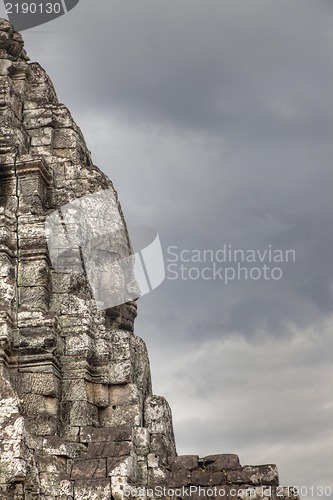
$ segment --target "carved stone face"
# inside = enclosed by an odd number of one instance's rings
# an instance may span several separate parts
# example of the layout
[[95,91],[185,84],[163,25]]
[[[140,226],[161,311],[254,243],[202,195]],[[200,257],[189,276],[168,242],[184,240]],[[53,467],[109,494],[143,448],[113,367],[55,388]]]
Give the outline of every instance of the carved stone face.
[[100,309],[108,309],[125,303],[140,297],[140,290],[135,278],[135,257],[128,243],[127,231],[120,214],[119,208],[113,189],[108,189],[79,198],[55,211],[47,218],[46,227],[50,257],[55,270],[66,272],[85,272],[94,297]]

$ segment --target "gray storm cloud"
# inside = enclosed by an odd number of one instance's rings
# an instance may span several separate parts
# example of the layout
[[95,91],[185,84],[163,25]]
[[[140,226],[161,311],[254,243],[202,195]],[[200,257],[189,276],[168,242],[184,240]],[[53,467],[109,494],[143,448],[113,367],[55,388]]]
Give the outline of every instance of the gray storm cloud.
[[164,253],[170,245],[190,249],[219,248],[225,243],[241,249],[273,247],[295,249],[296,259],[278,283],[235,281],[226,287],[217,281],[165,281],[162,286],[140,300],[136,332],[149,344],[156,393],[167,395],[173,408],[179,453],[239,452],[242,461],[278,462],[283,484],[330,484],[333,410],[330,382],[333,369],[330,353],[332,316],[332,87],[331,29],[333,10],[332,2],[303,0],[169,1],[141,0],[135,3],[124,0],[82,1],[72,12],[42,29],[25,32],[29,56],[39,61],[51,75],[61,100],[71,109],[84,134],[95,161],[115,182],[128,224],[149,225],[158,231]]

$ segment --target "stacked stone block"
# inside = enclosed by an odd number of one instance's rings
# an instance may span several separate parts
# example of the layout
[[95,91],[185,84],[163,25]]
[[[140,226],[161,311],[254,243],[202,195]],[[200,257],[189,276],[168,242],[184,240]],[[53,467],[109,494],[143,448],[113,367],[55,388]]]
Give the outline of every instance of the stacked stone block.
[[[21,38],[8,21],[0,20],[0,499],[20,500],[41,499],[78,499],[120,500],[124,498],[161,498],[155,488],[167,488],[162,496],[169,499],[171,488],[184,488],[177,498],[189,497],[199,498],[193,488],[200,488],[213,499],[209,488],[216,487],[225,492],[224,498],[233,498],[233,486],[247,492],[256,487],[256,498],[276,499],[278,480],[275,466],[241,467],[237,455],[217,455],[200,459],[196,456],[177,457],[170,407],[164,398],[153,395],[147,349],[143,341],[133,333],[137,307],[135,301],[102,310],[94,299],[89,281],[77,253],[63,254],[63,270],[52,266],[47,240],[45,221],[52,212],[80,197],[108,189],[117,214],[113,223],[117,226],[116,250],[119,260],[132,252],[126,225],[116,192],[110,180],[93,164],[81,132],[65,106],[59,103],[50,79],[37,63],[29,63]],[[78,261],[77,273],[66,265]],[[271,487],[270,493],[265,492],[259,487]],[[287,491],[284,498],[291,498]]]

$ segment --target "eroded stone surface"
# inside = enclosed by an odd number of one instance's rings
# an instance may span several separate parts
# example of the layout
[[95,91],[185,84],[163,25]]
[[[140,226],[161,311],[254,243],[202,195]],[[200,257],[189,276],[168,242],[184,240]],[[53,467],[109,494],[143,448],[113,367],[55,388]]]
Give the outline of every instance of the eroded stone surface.
[[[132,487],[132,498],[160,498],[154,487],[169,488],[161,495],[168,498],[170,488],[185,488],[177,498],[187,498],[188,487],[192,498],[213,497],[209,488],[218,487],[215,498],[240,498],[239,494],[255,491],[255,498],[276,498],[277,474],[275,465],[241,467],[237,455],[177,456],[170,407],[164,398],[152,394],[148,354],[144,341],[132,333],[137,303],[131,302],[105,310],[97,307],[79,252],[64,251],[55,269],[51,263],[44,222],[51,213],[78,198],[109,189],[113,208],[116,239],[114,246],[119,257],[132,254],[125,221],[112,182],[93,164],[81,132],[65,106],[59,103],[50,79],[37,63],[29,64],[22,38],[6,20],[0,21],[0,499],[24,499],[121,500]],[[106,251],[106,242],[97,234],[94,243]],[[88,199],[94,216],[93,197]],[[286,489],[285,499],[291,497]],[[90,246],[86,237],[85,249]],[[195,488],[202,488],[200,496]]]

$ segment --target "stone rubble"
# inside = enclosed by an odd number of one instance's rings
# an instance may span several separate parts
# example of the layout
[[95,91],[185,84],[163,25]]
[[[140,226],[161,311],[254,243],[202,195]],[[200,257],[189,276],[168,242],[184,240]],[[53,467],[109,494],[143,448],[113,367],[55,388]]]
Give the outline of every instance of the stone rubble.
[[161,497],[156,488],[164,488],[162,498],[172,498],[172,488],[181,489],[176,498],[213,498],[237,498],[276,499],[298,498],[292,491],[278,487],[278,473],[275,465],[241,466],[237,455],[225,454],[203,457],[177,455],[170,407],[164,398],[152,394],[148,354],[144,341],[133,333],[137,307],[134,301],[106,310],[97,307],[84,273],[61,272],[52,268],[45,233],[45,218],[56,209],[82,196],[106,189],[111,190],[119,221],[118,242],[119,257],[131,254],[131,248],[125,221],[113,184],[93,163],[81,132],[65,106],[59,103],[50,79],[38,63],[29,63],[21,36],[6,19],[0,22],[0,359],[0,500],[98,499],[149,498],[153,500]]

